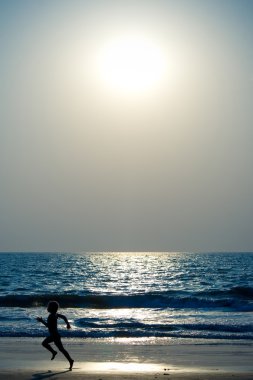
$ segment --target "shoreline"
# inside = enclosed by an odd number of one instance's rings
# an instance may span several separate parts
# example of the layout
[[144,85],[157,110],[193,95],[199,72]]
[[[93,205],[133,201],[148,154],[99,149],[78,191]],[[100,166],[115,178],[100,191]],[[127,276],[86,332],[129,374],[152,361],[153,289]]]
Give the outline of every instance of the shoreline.
[[2,338],[0,340],[0,353],[1,357],[0,368],[0,379],[21,380],[30,379],[63,379],[67,380],[71,378],[78,379],[104,380],[129,379],[156,379],[169,377],[169,379],[209,380],[221,379],[246,380],[253,379],[252,343],[236,344],[168,344],[130,344],[132,343],[79,339],[62,339],[64,346],[75,360],[72,372],[68,370],[68,363],[60,352],[54,361],[50,361],[50,354],[41,346],[42,338]]

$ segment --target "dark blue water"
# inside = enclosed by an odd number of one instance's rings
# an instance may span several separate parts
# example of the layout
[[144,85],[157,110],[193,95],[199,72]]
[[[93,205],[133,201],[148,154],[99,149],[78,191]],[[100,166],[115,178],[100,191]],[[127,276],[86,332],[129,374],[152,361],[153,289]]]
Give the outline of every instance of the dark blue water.
[[47,253],[0,254],[1,275],[0,280],[0,336],[41,336],[45,334],[45,328],[34,320],[36,316],[47,316],[46,307],[49,300],[57,300],[62,308],[61,312],[67,315],[72,324],[72,331],[66,332],[62,326],[61,334],[75,337],[116,338],[120,337],[133,338],[174,338],[241,340],[253,341],[253,253],[237,253],[95,253],[70,254]]

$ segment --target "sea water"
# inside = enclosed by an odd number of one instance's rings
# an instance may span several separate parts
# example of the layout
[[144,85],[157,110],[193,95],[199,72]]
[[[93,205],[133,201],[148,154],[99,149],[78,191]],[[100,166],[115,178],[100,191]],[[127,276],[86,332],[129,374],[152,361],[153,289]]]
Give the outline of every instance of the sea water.
[[219,340],[223,342],[237,341],[253,343],[253,253],[114,253],[98,253],[0,253],[0,336],[17,337],[37,337],[46,335],[45,327],[36,321],[37,316],[47,317],[46,304],[51,300],[57,300],[61,307],[60,312],[68,317],[73,327],[67,331],[63,323],[59,323],[61,336],[112,339],[125,338],[150,340],[163,338],[177,340],[191,339],[196,342],[200,340]]

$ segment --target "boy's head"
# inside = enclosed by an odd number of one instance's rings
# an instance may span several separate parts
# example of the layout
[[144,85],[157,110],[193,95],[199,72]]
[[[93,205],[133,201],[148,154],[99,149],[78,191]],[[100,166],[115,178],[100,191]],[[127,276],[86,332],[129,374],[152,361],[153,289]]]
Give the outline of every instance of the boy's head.
[[56,313],[59,307],[59,305],[57,301],[51,301],[48,303],[47,310],[50,313]]

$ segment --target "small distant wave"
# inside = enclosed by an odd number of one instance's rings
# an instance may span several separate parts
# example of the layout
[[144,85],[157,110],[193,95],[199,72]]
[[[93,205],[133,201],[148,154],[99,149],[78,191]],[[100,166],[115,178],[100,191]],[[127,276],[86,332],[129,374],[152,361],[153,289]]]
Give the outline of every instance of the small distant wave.
[[154,324],[138,322],[139,321],[126,321],[115,323],[98,322],[92,322],[85,318],[80,319],[75,321],[75,325],[89,330],[95,329],[99,330],[104,329],[112,329],[110,330],[124,329],[129,331],[132,330],[158,331],[162,332],[183,331],[207,331],[212,332],[235,333],[253,333],[253,324],[240,325],[236,325],[216,323],[172,323],[164,324],[154,323]]
[[75,331],[74,333],[76,337],[80,335],[93,338],[104,337],[136,337],[134,338],[143,337],[155,337],[160,338],[164,337],[185,338],[212,339],[220,339],[229,340],[234,339],[253,340],[253,329],[252,325],[240,325],[218,324],[198,323],[186,324],[182,323],[160,324],[147,324],[134,321],[135,322],[127,322],[107,324],[105,323],[97,323],[93,324],[83,318],[82,320],[76,321],[76,325],[82,326],[83,330]]
[[199,294],[201,294],[204,296],[225,297],[236,297],[240,298],[249,299],[253,300],[253,287],[240,286],[236,286],[229,289],[221,290],[212,290],[214,289],[204,291],[203,293],[200,292]]
[[234,287],[230,290],[231,294],[235,294],[248,299],[253,299],[253,287],[244,287],[236,286],[238,287]]
[[[135,322],[110,323],[106,324],[104,322],[93,324],[84,318],[75,321],[73,325],[74,327],[72,331],[60,330],[62,337],[82,338],[143,338],[141,337],[149,338],[153,337],[160,338],[181,338],[204,339],[242,340],[253,340],[253,329],[252,325],[240,325],[197,323],[188,324],[176,323],[161,325],[163,324],[148,324]],[[6,329],[0,330],[0,336],[5,337],[41,337],[45,335],[45,331],[39,328],[30,329],[27,325],[27,328]]]
[[212,291],[201,293],[187,294],[186,292],[174,291],[163,293],[153,293],[130,295],[91,295],[55,294],[17,295],[16,294],[3,296],[0,297],[0,307],[21,307],[25,308],[38,307],[45,307],[50,299],[57,300],[63,308],[98,308],[102,309],[119,308],[151,308],[198,309],[213,309],[222,308],[247,312],[253,310],[253,288],[242,288],[238,287],[225,291]]

